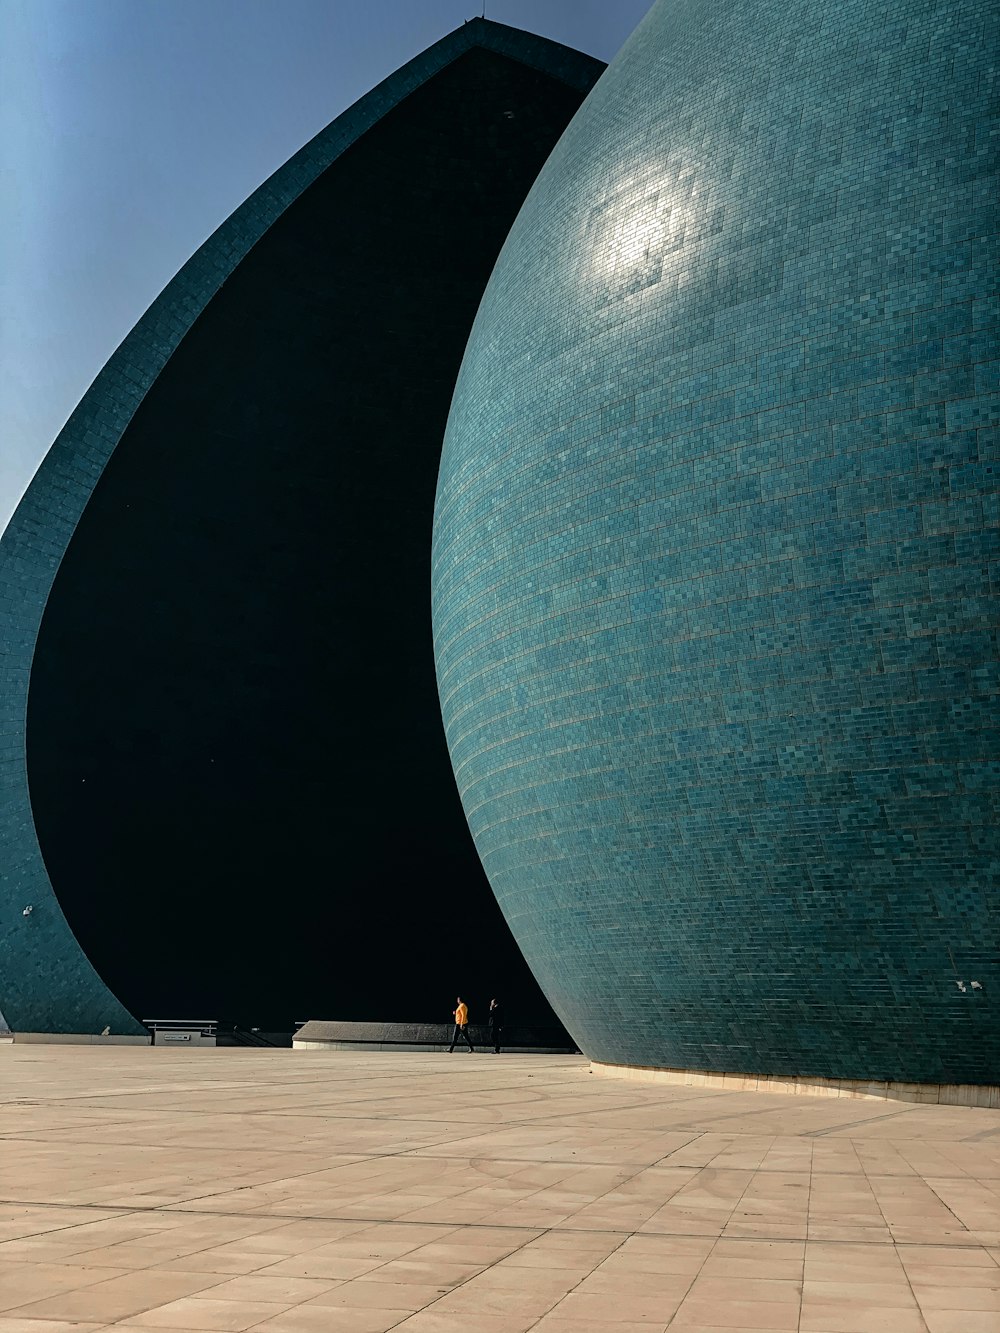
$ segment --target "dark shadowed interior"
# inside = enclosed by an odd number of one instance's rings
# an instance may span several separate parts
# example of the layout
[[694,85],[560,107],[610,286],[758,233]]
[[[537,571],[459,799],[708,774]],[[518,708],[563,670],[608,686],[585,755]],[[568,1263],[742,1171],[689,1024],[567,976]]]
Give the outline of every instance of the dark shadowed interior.
[[531,183],[583,94],[496,53],[474,50],[457,59],[368,131],[281,217],[208,305],[139,408],[87,506],[53,587],[34,658],[28,717],[29,778],[39,838],[50,877],[75,935],[109,985],[138,1016],[223,1017],[273,1027],[312,1017],[441,1021],[461,990],[478,1019],[494,991],[505,995],[509,1020],[554,1021],[495,904],[466,827],[444,741],[433,671],[429,609],[430,525],[441,441],[453,386],[474,313],[502,242]]

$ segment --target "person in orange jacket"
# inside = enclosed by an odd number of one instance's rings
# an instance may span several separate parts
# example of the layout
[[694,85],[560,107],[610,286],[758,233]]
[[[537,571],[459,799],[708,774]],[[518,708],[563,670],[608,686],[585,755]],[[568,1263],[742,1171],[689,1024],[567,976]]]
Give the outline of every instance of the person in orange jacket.
[[452,1053],[460,1036],[465,1040],[471,1052],[474,1052],[474,1047],[468,1032],[468,1007],[459,995],[455,1012],[454,1010],[455,1027],[449,1053]]

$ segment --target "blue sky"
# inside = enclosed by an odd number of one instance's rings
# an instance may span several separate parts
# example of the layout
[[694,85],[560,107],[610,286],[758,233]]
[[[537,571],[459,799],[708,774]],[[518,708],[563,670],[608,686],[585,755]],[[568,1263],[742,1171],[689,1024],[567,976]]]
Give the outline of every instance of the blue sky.
[[[0,0],[0,530],[4,526],[46,450],[104,362],[176,270],[242,200],[323,126],[401,64],[482,9],[477,0]],[[609,61],[648,8],[651,0],[487,0],[487,17],[543,34]]]

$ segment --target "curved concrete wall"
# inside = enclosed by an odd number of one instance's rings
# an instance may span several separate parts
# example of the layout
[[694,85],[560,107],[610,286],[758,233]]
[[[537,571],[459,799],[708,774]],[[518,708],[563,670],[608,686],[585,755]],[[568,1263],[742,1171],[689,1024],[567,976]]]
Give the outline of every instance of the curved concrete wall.
[[[110,360],[52,447],[0,543],[0,1008],[17,1031],[141,1032],[128,1010],[300,1016],[325,1000],[346,1015],[378,1017],[417,963],[411,915],[440,935],[417,890],[429,853],[418,837],[439,838],[438,869],[452,856],[476,872],[438,725],[425,592],[434,478],[450,393],[473,314],[505,233],[542,161],[603,66],[554,43],[477,19],[437,43],[340,116],[241,206],[177,275]],[[409,858],[408,909],[371,939],[384,975],[374,991],[357,986],[359,924],[371,935],[371,903],[383,894],[389,849]],[[484,885],[470,918],[511,968],[524,968]],[[419,795],[387,818],[382,792],[388,778],[410,782]],[[442,824],[418,817],[435,790]]]

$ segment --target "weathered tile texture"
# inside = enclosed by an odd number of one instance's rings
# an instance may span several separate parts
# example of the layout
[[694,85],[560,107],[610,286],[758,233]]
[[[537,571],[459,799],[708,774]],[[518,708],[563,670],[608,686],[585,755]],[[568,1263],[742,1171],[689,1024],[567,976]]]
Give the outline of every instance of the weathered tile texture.
[[439,682],[451,752],[470,825],[499,900],[547,995],[588,1054],[612,1062],[935,1082],[991,1082],[1000,1066],[997,641],[998,517],[994,120],[989,117],[996,11],[986,0],[801,0],[658,3],[589,97],[542,173],[506,245],[476,322],[449,422],[436,515],[434,609]]

